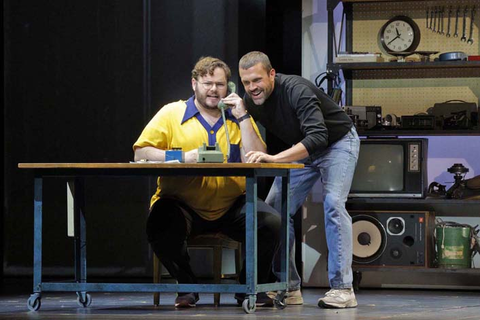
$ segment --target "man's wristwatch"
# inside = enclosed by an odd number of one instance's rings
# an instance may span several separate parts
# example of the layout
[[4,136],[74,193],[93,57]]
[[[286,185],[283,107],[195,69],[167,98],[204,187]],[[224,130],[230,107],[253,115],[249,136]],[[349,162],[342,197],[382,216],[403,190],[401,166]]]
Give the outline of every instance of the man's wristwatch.
[[246,114],[241,117],[237,119],[238,123],[241,123],[243,120],[248,119],[251,117],[247,112]]

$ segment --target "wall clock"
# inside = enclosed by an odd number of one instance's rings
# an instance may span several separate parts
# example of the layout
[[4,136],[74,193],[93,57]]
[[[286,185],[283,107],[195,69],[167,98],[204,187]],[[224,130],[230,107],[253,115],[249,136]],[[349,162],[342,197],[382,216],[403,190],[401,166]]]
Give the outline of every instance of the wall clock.
[[407,53],[412,53],[418,47],[420,40],[420,31],[418,25],[410,18],[406,16],[395,16],[383,25],[379,33],[381,45],[386,52],[392,55],[404,55]]

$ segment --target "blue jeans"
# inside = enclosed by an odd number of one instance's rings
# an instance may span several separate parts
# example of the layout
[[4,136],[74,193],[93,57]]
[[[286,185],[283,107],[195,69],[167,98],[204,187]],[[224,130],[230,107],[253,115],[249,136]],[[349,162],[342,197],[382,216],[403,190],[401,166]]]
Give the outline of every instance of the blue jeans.
[[[290,254],[289,265],[290,269],[289,286],[290,291],[300,289],[300,277],[295,265],[295,234],[293,222],[293,216],[304,202],[317,180],[320,179],[323,187],[323,201],[325,220],[325,228],[328,251],[328,274],[330,287],[336,289],[351,288],[353,279],[351,266],[352,262],[352,220],[345,207],[359,154],[360,142],[354,126],[350,131],[341,139],[329,147],[314,159],[308,158],[298,162],[306,164],[304,169],[291,169],[290,188],[290,203],[289,212],[290,216],[289,243]],[[281,207],[281,180],[276,177],[265,202],[280,211]],[[279,277],[280,265],[280,255],[276,255],[273,266],[274,273]]]

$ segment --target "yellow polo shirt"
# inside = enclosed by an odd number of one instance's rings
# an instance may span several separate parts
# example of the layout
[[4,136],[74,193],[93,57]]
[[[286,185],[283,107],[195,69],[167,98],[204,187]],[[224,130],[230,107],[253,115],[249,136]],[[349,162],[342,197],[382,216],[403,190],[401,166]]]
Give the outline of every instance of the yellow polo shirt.
[[[213,146],[217,141],[223,153],[227,154],[227,141],[222,118],[212,127],[204,120],[195,105],[193,96],[187,101],[182,100],[168,104],[161,108],[146,126],[138,139],[133,146],[134,150],[137,148],[150,146],[163,150],[170,150],[174,148],[181,148],[185,152],[196,149],[205,143]],[[151,206],[162,197],[168,197],[177,199],[187,204],[203,218],[207,220],[216,220],[225,214],[239,197],[245,193],[245,177],[159,177],[157,183],[157,189],[151,200]],[[241,162],[240,152],[241,144],[241,134],[238,122],[228,109],[226,113],[227,126],[231,143],[229,162]],[[257,135],[262,138],[254,121],[250,119]]]

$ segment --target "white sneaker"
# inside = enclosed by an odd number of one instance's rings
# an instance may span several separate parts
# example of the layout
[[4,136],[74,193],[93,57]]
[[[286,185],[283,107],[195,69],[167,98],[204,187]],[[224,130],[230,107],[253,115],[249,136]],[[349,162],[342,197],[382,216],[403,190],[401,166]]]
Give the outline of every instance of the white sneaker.
[[352,287],[349,289],[332,289],[325,294],[325,297],[318,300],[318,306],[322,308],[355,308],[358,304]]

